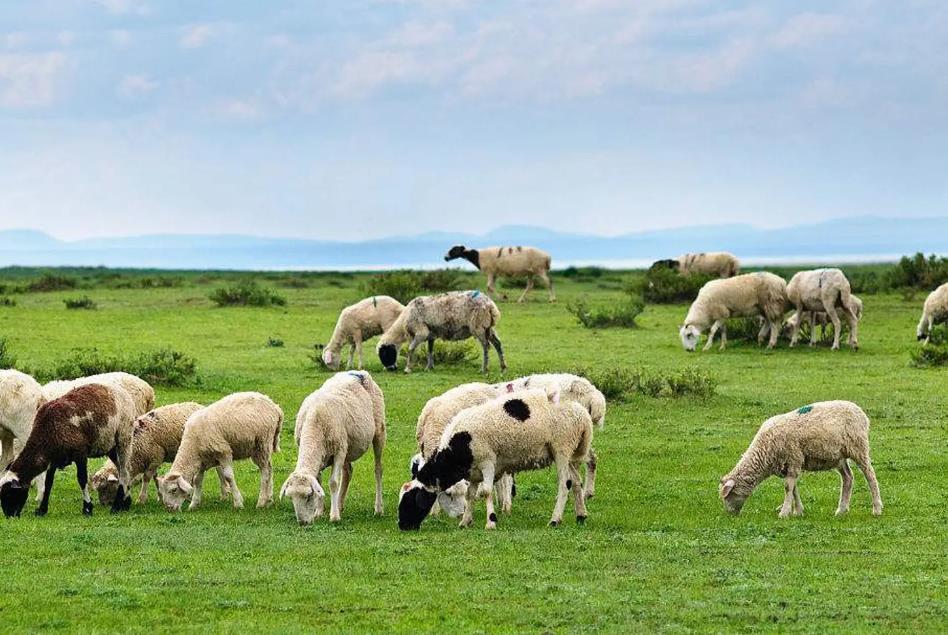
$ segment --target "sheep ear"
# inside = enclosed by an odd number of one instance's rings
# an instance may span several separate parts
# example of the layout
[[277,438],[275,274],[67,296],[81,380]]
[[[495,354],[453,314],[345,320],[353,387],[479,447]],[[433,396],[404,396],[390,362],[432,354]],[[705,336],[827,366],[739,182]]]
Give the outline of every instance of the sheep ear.
[[288,488],[289,482],[289,477],[283,484],[280,490],[279,494],[279,498],[282,499],[285,497],[287,488]]
[[555,389],[547,393],[549,401],[554,404],[559,404],[560,400],[561,394],[559,389]]
[[464,495],[469,487],[469,482],[462,479],[444,491],[444,493],[452,497],[460,496]]
[[322,358],[325,364],[328,365],[331,363],[332,359],[332,353],[328,349],[324,349],[322,354]]
[[187,495],[191,494],[193,490],[192,485],[182,478],[178,478],[178,484],[179,488]]
[[109,474],[106,480],[111,483],[114,482],[118,482],[118,480],[117,476],[113,474]]
[[721,497],[723,498],[728,496],[731,492],[736,484],[734,479],[728,479],[723,485],[721,489]]
[[312,494],[319,496],[325,496],[325,492],[319,482],[314,476],[310,476],[309,478]]

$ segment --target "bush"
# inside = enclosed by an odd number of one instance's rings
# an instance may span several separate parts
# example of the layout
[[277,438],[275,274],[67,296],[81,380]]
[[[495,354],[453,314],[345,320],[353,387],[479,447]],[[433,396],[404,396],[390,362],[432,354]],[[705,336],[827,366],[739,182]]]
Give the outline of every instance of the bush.
[[605,269],[598,267],[580,267],[570,266],[558,273],[564,278],[575,279],[580,282],[585,281],[590,281],[593,279],[601,277],[605,273]]
[[269,347],[284,347],[284,341],[279,338],[269,337],[266,346]]
[[96,304],[92,299],[87,296],[82,296],[82,297],[70,299],[65,299],[64,302],[66,309],[78,309],[93,310],[97,308]]
[[6,338],[0,338],[0,369],[12,369],[16,367],[17,358],[11,351]]
[[286,299],[270,289],[262,287],[253,281],[243,281],[236,284],[216,289],[209,295],[210,299],[220,307],[231,306],[251,306],[262,307],[274,305],[279,306],[286,306]]
[[438,269],[419,272],[419,284],[422,290],[430,292],[443,292],[457,290],[460,282],[460,276],[456,271],[448,269]]
[[912,351],[910,355],[911,359],[910,363],[913,367],[920,368],[925,368],[938,367],[948,365],[948,344],[940,342],[926,344]]
[[647,371],[616,367],[607,369],[579,368],[569,372],[588,378],[603,394],[607,400],[621,402],[630,400],[633,395],[637,393],[653,398],[694,396],[701,398],[707,398],[713,396],[716,390],[716,382],[708,372],[697,368],[686,368],[681,370],[663,371]]
[[574,315],[579,324],[586,328],[607,328],[614,327],[633,328],[637,326],[636,319],[644,309],[644,302],[636,296],[631,295],[628,299],[617,304],[602,306],[590,307],[586,299],[582,298],[572,303],[568,303],[566,307],[567,311]]
[[908,287],[931,290],[948,281],[948,258],[940,257],[933,254],[926,258],[923,253],[919,252],[911,257],[902,257],[899,262],[888,274],[888,286],[897,288]]
[[16,299],[6,296],[0,296],[0,306],[13,307],[17,305]]
[[674,270],[660,267],[655,267],[647,272],[645,276],[636,283],[636,289],[647,303],[662,304],[688,303],[694,300],[702,286],[716,277],[711,275],[695,274],[684,276]]
[[123,371],[136,375],[152,384],[171,386],[187,386],[196,382],[196,362],[194,358],[171,348],[163,348],[155,351],[145,352],[133,357],[125,357],[103,354],[94,348],[73,350],[72,354],[56,363],[52,368],[46,371],[40,370],[33,374],[48,379],[67,379],[104,373]]
[[54,274],[50,273],[46,273],[38,280],[28,283],[24,289],[27,292],[48,292],[74,289],[78,287],[78,281],[74,278]]
[[380,273],[372,276],[361,283],[360,288],[364,296],[388,295],[402,303],[406,304],[419,295],[456,290],[459,284],[460,276],[454,270],[443,270],[420,271],[402,270]]
[[72,379],[78,377],[104,373],[121,371],[132,372],[119,357],[104,355],[94,348],[89,349],[76,349],[67,357],[55,363],[49,371],[38,371],[38,375],[51,379]]
[[[468,364],[478,360],[479,349],[476,349],[470,339],[465,341],[455,342],[436,341],[433,355],[435,366],[446,366]],[[415,350],[416,359],[426,359],[427,350],[426,345]],[[405,353],[407,356],[407,348]]]

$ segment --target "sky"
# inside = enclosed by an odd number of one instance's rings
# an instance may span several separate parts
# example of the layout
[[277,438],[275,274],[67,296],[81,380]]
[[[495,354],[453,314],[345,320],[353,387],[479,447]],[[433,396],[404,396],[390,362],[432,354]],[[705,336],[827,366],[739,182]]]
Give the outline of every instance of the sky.
[[948,4],[941,0],[716,1],[712,0],[361,0],[313,1],[4,0],[0,8],[0,228],[35,228],[62,239],[159,233],[230,233],[351,240],[443,230],[477,233],[512,224],[607,235],[690,225],[745,223],[774,227],[856,215],[917,217],[945,215],[948,192]]

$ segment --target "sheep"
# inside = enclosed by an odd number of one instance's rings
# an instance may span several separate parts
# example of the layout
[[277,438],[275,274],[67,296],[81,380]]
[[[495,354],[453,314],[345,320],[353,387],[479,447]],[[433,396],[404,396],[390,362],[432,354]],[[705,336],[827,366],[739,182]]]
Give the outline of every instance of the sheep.
[[364,341],[381,334],[388,329],[406,307],[390,296],[375,296],[360,301],[342,310],[331,338],[323,351],[322,358],[327,367],[333,370],[338,370],[341,360],[341,352],[343,345],[348,344],[350,348],[347,369],[351,369],[354,354],[358,354],[358,370],[363,369],[363,358],[362,345]]
[[[827,337],[827,326],[830,322],[827,313],[822,311],[805,311],[799,314],[795,313],[786,319],[785,326],[790,333],[793,328],[801,328],[806,325],[810,327],[810,346],[814,346],[817,341],[816,327],[819,326],[820,330],[819,341],[825,341]],[[863,308],[863,301],[857,296],[851,293],[850,298],[851,305],[854,311],[857,321],[862,320]]]
[[733,317],[745,317],[761,315],[766,319],[758,336],[758,344],[769,333],[768,348],[775,348],[781,324],[787,304],[786,282],[781,278],[769,272],[757,272],[723,279],[709,281],[703,286],[692,304],[680,329],[680,339],[685,350],[694,352],[703,329],[711,326],[708,339],[703,351],[711,348],[716,331],[721,330],[721,350],[726,349],[726,319]]
[[[850,283],[842,271],[834,267],[797,272],[787,285],[787,296],[790,303],[795,307],[797,316],[804,311],[825,311],[834,326],[833,350],[839,350],[841,323],[837,311],[837,307],[841,308],[850,328],[849,343],[854,350],[858,349],[857,310],[852,301]],[[798,317],[792,322],[797,326],[791,326],[791,347],[795,346],[799,335],[799,328],[802,318]]]
[[482,373],[488,373],[489,349],[491,343],[496,350],[502,372],[507,367],[502,346],[495,329],[500,317],[500,312],[492,300],[477,290],[418,297],[412,300],[398,318],[380,338],[377,349],[381,363],[388,370],[396,370],[398,349],[404,342],[410,341],[405,369],[405,373],[411,373],[412,354],[423,341],[428,343],[427,370],[433,369],[433,352],[435,339],[462,340],[473,337],[480,341],[483,351]]
[[250,458],[260,469],[261,479],[257,507],[265,507],[271,503],[273,494],[271,454],[280,451],[279,438],[283,421],[283,411],[269,397],[257,392],[242,392],[229,395],[212,404],[193,413],[186,422],[180,446],[171,467],[165,476],[157,479],[160,498],[170,511],[180,511],[184,501],[190,496],[189,510],[195,510],[202,502],[202,486],[205,470],[220,465],[223,478],[229,487],[235,508],[243,509],[243,499],[236,482],[233,469],[233,461]]
[[724,279],[740,274],[740,264],[738,258],[729,252],[708,252],[706,253],[692,253],[684,254],[674,259],[659,260],[652,264],[652,269],[667,268],[678,271],[681,275],[702,274],[714,275]]
[[[550,526],[556,526],[561,522],[569,491],[573,493],[577,523],[583,523],[587,515],[579,473],[579,465],[586,461],[594,429],[589,413],[578,403],[560,400],[559,391],[529,390],[506,396],[459,412],[444,432],[437,451],[421,468],[414,480],[402,486],[399,503],[399,527],[403,530],[417,530],[441,492],[456,500],[465,495],[469,501],[474,494],[487,497],[487,529],[495,529],[497,520],[493,505],[493,481],[495,475],[541,468],[553,463],[557,466],[558,492]],[[468,526],[473,521],[468,503],[460,526]]]
[[[0,370],[0,474],[2,474],[13,460],[15,453],[22,447],[29,435],[37,410],[45,401],[40,384],[33,377],[16,370]],[[44,474],[39,474],[33,481],[37,489],[37,501],[42,498],[44,482]]]
[[90,515],[93,509],[88,483],[87,459],[108,455],[118,467],[118,489],[111,507],[112,512],[124,511],[130,508],[131,498],[127,495],[129,484],[129,467],[135,410],[135,404],[126,392],[113,386],[93,383],[77,387],[61,397],[45,403],[37,411],[32,429],[23,448],[0,480],[0,504],[6,517],[19,516],[27,498],[29,482],[45,470],[45,487],[40,505],[35,512],[39,517],[46,514],[56,470],[64,468],[71,463],[76,463],[78,482],[82,491],[83,500],[82,513]]
[[155,396],[153,388],[146,382],[137,376],[123,372],[110,372],[69,380],[60,380],[49,382],[43,386],[43,392],[47,401],[60,397],[75,387],[91,383],[99,383],[108,385],[115,384],[126,390],[136,405],[136,416],[142,416],[154,408]]
[[477,249],[468,249],[462,245],[454,245],[444,257],[445,262],[460,258],[470,262],[487,276],[487,291],[493,298],[496,294],[495,283],[497,277],[512,277],[527,276],[527,285],[517,302],[522,303],[534,285],[534,277],[541,277],[548,289],[550,302],[555,302],[555,294],[549,273],[551,268],[551,256],[546,252],[533,247],[492,247]]
[[[558,374],[537,374],[520,378],[506,384],[496,384],[510,392],[534,388],[547,389],[559,389],[561,398],[577,402],[589,412],[594,425],[601,429],[604,425],[606,406],[606,400],[603,394],[587,379],[577,375],[566,373]],[[586,477],[584,483],[584,490],[587,500],[595,495],[596,455],[594,449],[590,446],[589,459],[586,465]]]
[[785,478],[785,497],[779,513],[780,518],[803,514],[803,508],[796,482],[804,471],[822,471],[836,469],[841,473],[841,491],[836,515],[844,515],[849,509],[853,477],[847,460],[853,460],[859,467],[867,480],[872,499],[872,515],[881,515],[883,507],[878,484],[871,462],[868,437],[869,419],[859,406],[849,401],[829,401],[815,403],[769,419],[762,424],[750,445],[734,468],[720,480],[719,493],[727,511],[736,515],[756,487],[770,476],[779,474]]
[[929,294],[924,303],[922,315],[917,328],[917,340],[922,341],[927,345],[930,341],[932,329],[936,323],[940,323],[948,321],[948,283],[945,283]]
[[296,468],[281,487],[280,497],[288,496],[292,498],[296,516],[300,525],[308,525],[323,514],[325,493],[321,485],[320,474],[327,467],[332,466],[329,484],[331,496],[329,522],[340,521],[353,470],[353,463],[372,446],[375,460],[375,515],[383,514],[382,483],[382,455],[386,435],[385,406],[382,391],[367,371],[349,371],[335,374],[307,398],[308,406],[299,413],[304,417],[299,427],[299,454]]
[[[155,479],[158,469],[164,462],[173,461],[180,445],[185,424],[189,416],[204,407],[196,402],[184,402],[159,407],[137,418],[134,423],[130,469],[130,483],[134,483],[140,476],[142,482],[138,499],[139,503],[147,502],[148,482]],[[100,504],[109,505],[114,500],[118,485],[118,469],[114,463],[109,460],[91,478],[91,486],[98,494]],[[218,469],[222,499],[230,493],[220,467]]]

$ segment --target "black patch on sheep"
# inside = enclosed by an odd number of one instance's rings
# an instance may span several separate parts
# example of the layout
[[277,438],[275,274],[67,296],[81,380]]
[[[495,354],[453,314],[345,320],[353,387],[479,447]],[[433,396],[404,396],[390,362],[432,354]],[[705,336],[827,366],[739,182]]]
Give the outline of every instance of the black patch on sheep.
[[398,521],[399,529],[403,531],[418,530],[423,520],[427,517],[438,496],[422,487],[416,486],[405,493],[401,498],[399,504]]
[[449,488],[461,480],[469,478],[471,468],[473,464],[473,456],[470,446],[472,438],[468,432],[459,432],[450,439],[448,446],[435,452],[429,461],[425,463],[418,472],[417,480],[428,487],[437,487],[443,491]]
[[512,483],[511,492],[511,498],[515,498],[517,495],[517,489],[515,479]]
[[3,484],[0,488],[0,505],[6,518],[19,517],[28,498],[29,489],[22,484],[19,480],[13,480]]
[[578,515],[577,514],[576,519],[577,524],[582,525],[585,523],[587,516],[583,515]]
[[522,399],[512,399],[504,403],[503,408],[506,413],[513,418],[523,422],[527,421],[531,414],[529,407]]
[[497,521],[497,517],[496,513],[492,512],[491,512],[489,516],[490,523],[491,522],[496,523]]
[[395,346],[390,344],[380,346],[378,352],[380,361],[387,370],[393,371],[397,369],[397,350]]
[[476,268],[480,269],[479,258],[479,252],[474,249],[467,249],[462,245],[454,245],[445,256],[443,260],[448,261],[460,258],[464,258],[473,264]]

